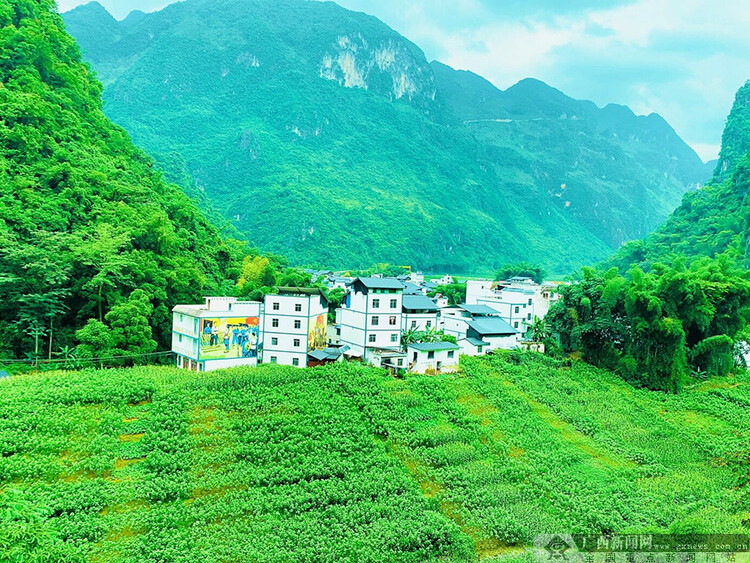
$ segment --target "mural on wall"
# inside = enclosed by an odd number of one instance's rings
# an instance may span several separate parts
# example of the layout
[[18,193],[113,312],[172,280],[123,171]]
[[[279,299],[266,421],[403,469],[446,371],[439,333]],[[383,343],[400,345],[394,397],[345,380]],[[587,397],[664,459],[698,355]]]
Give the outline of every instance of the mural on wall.
[[327,314],[321,314],[315,319],[310,320],[310,326],[308,338],[308,343],[309,351],[322,349],[326,348],[327,336]]
[[248,317],[246,318],[205,318],[201,320],[200,360],[239,358],[257,358],[260,346],[260,317]]

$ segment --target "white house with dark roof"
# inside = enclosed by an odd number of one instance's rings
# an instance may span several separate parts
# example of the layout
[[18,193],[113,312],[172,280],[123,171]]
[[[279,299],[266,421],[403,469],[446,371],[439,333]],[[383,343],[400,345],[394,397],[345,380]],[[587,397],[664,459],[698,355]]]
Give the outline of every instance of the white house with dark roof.
[[467,337],[468,326],[468,322],[476,318],[486,317],[490,316],[499,317],[499,313],[493,309],[485,305],[471,305],[463,304],[457,306],[446,308],[441,311],[441,327],[445,333],[454,336],[459,340]]
[[407,356],[409,364],[409,371],[413,373],[439,373],[447,371],[451,372],[457,369],[459,362],[460,347],[456,344],[449,342],[435,342],[431,343],[418,343],[410,344],[407,349]]
[[342,345],[349,345],[348,356],[359,357],[369,364],[375,352],[380,350],[393,351],[401,351],[402,308],[403,304],[403,284],[396,279],[369,277],[367,278],[358,278],[352,282],[339,315],[340,336]]
[[270,294],[265,297],[265,313],[263,317],[263,362],[306,368],[310,360],[309,355],[313,351],[325,349],[327,345],[328,301],[320,289],[279,288],[279,294]]
[[457,342],[460,348],[460,352],[462,355],[473,356],[478,356],[486,354],[491,348],[490,344],[480,339],[472,337],[465,337]]
[[466,338],[472,338],[487,343],[488,348],[483,351],[486,352],[497,349],[515,349],[518,345],[518,341],[520,334],[518,330],[511,326],[503,319],[499,317],[482,317],[470,320],[467,324]]
[[423,295],[404,295],[402,302],[402,323],[401,327],[402,331],[416,330],[417,331],[425,331],[438,328],[439,322],[440,309],[433,300]]

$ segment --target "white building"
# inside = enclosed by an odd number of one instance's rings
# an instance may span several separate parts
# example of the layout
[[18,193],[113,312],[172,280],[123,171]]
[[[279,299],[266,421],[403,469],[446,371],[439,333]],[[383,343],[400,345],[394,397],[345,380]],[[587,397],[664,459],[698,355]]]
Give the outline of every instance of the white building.
[[408,346],[407,352],[409,364],[409,371],[413,373],[439,373],[445,371],[455,371],[459,363],[459,357],[460,347],[456,344],[449,342],[434,342],[432,343],[415,343]]
[[175,354],[177,367],[198,371],[211,371],[224,368],[242,366],[257,366],[262,350],[263,334],[261,322],[263,305],[259,302],[246,302],[227,297],[207,297],[204,304],[196,305],[177,305],[173,310],[172,350]]
[[487,348],[483,349],[484,353],[498,349],[515,349],[518,345],[519,333],[515,328],[510,326],[505,320],[499,317],[484,317],[482,318],[476,318],[468,322],[467,339],[472,338],[487,343]]
[[463,304],[458,306],[446,308],[441,311],[441,323],[443,331],[447,334],[455,337],[459,340],[466,338],[468,330],[468,322],[476,318],[487,317],[499,317],[499,313],[495,310],[485,305],[471,305]]
[[306,367],[308,363],[308,354],[316,350],[325,349],[327,345],[328,301],[319,289],[279,288],[279,294],[268,294],[265,299],[265,309],[263,317],[263,362],[300,367]]
[[479,356],[484,354],[491,349],[488,343],[476,338],[470,337],[466,337],[457,341],[460,348],[460,354],[468,356]]
[[440,310],[435,301],[423,295],[403,295],[402,302],[402,319],[401,330],[405,332],[410,330],[425,331],[438,328]]
[[341,343],[350,347],[347,355],[361,358],[369,364],[374,351],[379,350],[401,351],[401,341],[403,285],[397,280],[393,279],[372,277],[370,278],[357,278],[351,285],[340,314]]

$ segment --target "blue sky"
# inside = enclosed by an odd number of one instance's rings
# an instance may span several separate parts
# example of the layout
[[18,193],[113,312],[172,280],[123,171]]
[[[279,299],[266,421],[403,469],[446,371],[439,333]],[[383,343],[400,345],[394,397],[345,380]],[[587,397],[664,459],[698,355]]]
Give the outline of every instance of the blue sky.
[[[474,71],[504,89],[525,77],[536,77],[574,97],[592,100],[601,106],[611,102],[629,105],[637,114],[660,113],[705,160],[717,158],[723,126],[736,91],[750,76],[750,3],[745,0],[467,0],[337,0],[343,7],[375,15],[421,47],[429,59],[437,59],[456,68]],[[99,0],[115,17],[123,18],[133,9],[156,10],[171,2],[161,0]],[[58,0],[62,12],[84,2],[77,0]]]

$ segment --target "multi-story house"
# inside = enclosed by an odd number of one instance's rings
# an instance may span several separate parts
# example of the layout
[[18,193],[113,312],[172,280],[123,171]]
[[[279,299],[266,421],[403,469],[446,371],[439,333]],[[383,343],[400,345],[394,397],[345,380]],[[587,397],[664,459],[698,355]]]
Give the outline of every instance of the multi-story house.
[[325,349],[327,345],[327,329],[328,301],[322,292],[318,289],[279,288],[279,294],[268,294],[265,299],[265,309],[263,317],[263,363],[273,363],[306,368],[308,364],[308,356],[312,351]]
[[192,305],[177,305],[173,310],[172,350],[176,353],[176,366],[196,371],[211,371],[229,367],[257,365],[262,352],[263,334],[261,323],[263,303],[239,301],[235,298],[225,297],[207,297],[204,304]]
[[438,328],[440,309],[436,303],[431,299],[423,295],[403,295],[402,302],[402,319],[401,330],[404,332],[412,330],[419,331],[425,331]]
[[341,344],[351,347],[347,354],[360,357],[366,362],[373,363],[382,351],[401,351],[402,312],[403,300],[403,285],[396,279],[370,277],[372,278],[358,278],[351,284],[345,303],[340,312]]

